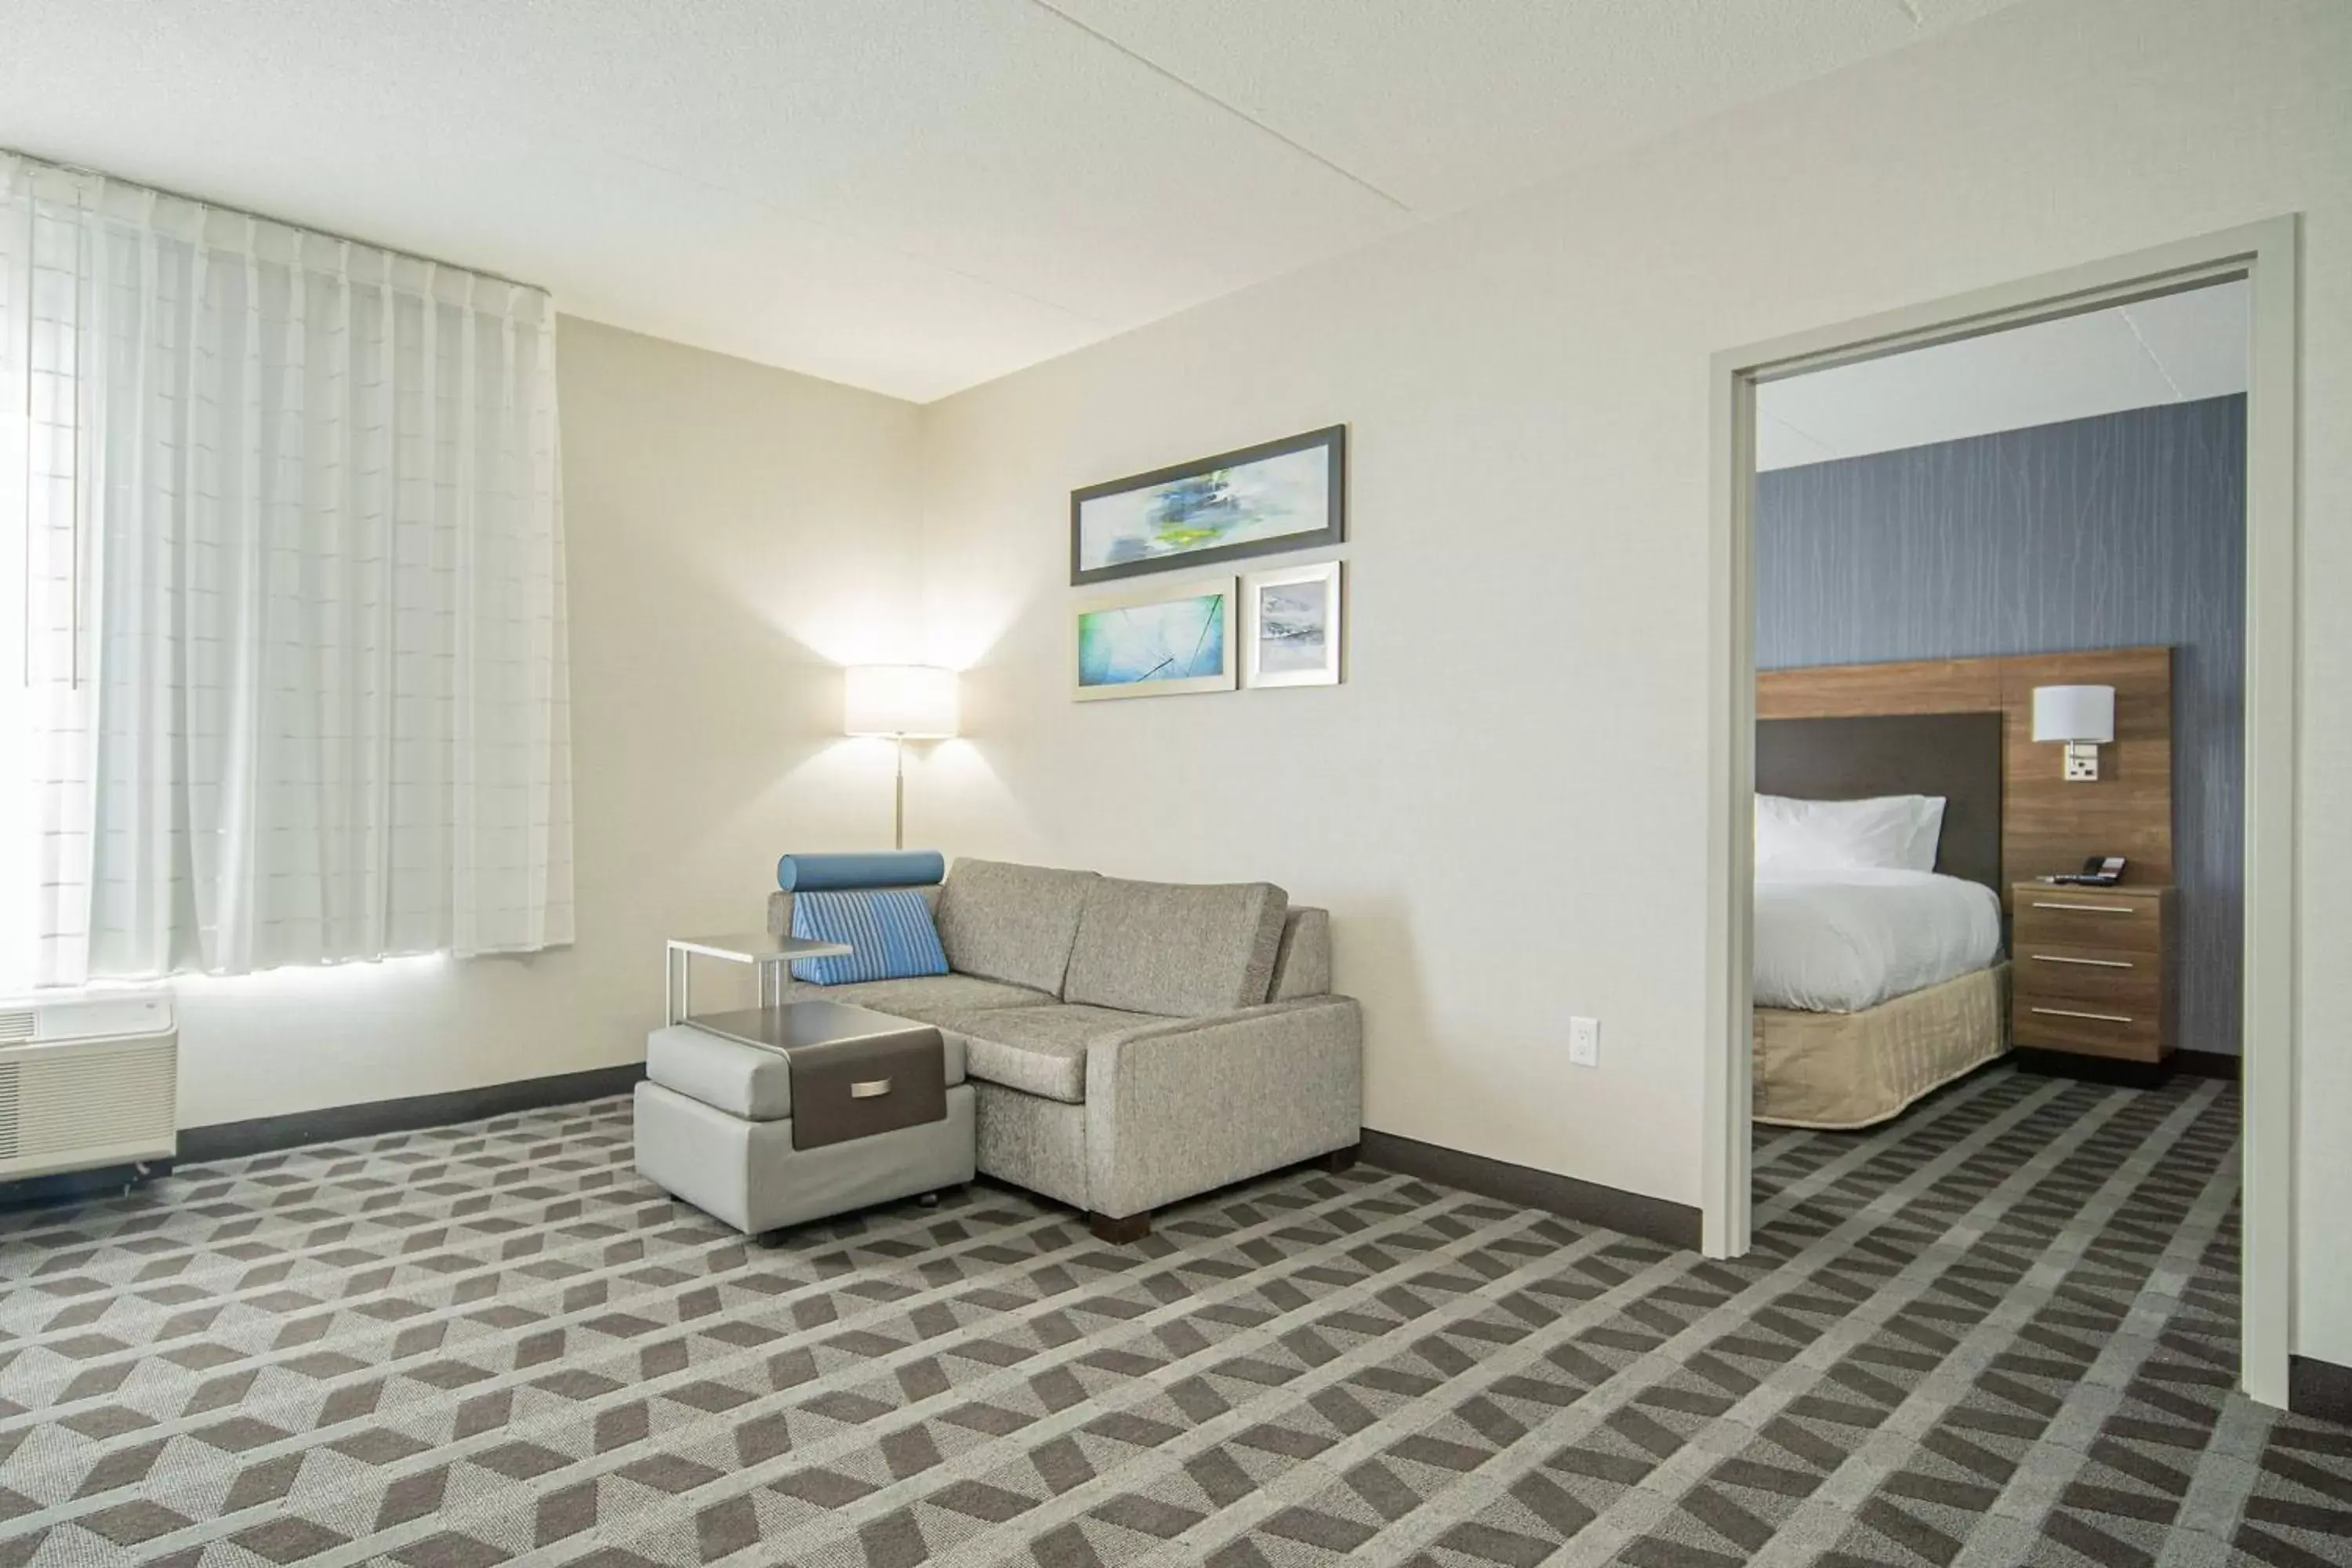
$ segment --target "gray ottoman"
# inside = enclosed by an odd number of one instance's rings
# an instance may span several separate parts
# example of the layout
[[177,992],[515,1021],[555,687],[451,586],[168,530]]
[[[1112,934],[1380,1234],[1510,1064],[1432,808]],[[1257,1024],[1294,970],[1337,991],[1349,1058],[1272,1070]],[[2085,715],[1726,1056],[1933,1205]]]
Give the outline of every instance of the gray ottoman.
[[648,1037],[647,1079],[635,1089],[635,1143],[637,1170],[650,1182],[742,1231],[753,1235],[970,1182],[975,1173],[974,1092],[965,1080],[962,1042],[926,1026],[839,1003],[814,1001],[714,1016],[655,1030]]

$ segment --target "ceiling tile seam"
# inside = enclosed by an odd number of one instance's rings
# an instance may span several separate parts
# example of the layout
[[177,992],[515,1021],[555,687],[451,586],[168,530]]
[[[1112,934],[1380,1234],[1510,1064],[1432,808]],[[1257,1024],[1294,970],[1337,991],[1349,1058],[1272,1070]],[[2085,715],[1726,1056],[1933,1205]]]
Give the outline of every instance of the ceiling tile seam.
[[1083,21],[1049,0],[1031,0],[1035,6],[1207,103],[1218,109],[1370,194],[1402,213],[1412,214],[1415,210],[1406,202],[1331,158],[1202,88],[1146,55]]
[[2172,393],[2173,402],[2187,402],[2185,394],[2160,357],[2146,339],[2129,307],[2122,306],[2117,311],[2134,338]]

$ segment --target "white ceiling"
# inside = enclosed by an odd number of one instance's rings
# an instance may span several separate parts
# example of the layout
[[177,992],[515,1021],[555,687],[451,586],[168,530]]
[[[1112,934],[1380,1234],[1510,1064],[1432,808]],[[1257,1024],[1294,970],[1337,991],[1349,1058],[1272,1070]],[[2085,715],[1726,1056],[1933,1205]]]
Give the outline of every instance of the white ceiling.
[[1758,388],[1758,465],[1760,471],[1848,458],[2077,418],[2242,392],[2247,388],[2248,289],[2242,280],[1765,384]]
[[0,143],[544,283],[569,311],[919,400],[929,400],[1570,168],[1682,124],[1953,27],[2010,0],[362,0],[296,8],[273,0],[0,0]]

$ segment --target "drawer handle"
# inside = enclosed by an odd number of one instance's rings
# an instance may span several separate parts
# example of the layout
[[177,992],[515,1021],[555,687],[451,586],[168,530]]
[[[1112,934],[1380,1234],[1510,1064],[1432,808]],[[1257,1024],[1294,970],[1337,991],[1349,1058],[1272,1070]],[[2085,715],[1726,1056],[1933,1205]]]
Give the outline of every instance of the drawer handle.
[[2035,961],[2118,969],[2131,969],[2137,967],[2131,961],[2107,960],[2036,952],[2029,955]]
[[2088,912],[2100,912],[2129,915],[2138,913],[2138,907],[2130,905],[2112,905],[2074,902],[2034,900],[2032,907],[2038,909]]
[[854,1100],[878,1098],[887,1095],[891,1091],[892,1080],[886,1078],[878,1079],[853,1081],[849,1089],[850,1097]]
[[2034,1005],[2029,1009],[2034,1014],[2130,1025],[2136,1020],[2127,1016]]

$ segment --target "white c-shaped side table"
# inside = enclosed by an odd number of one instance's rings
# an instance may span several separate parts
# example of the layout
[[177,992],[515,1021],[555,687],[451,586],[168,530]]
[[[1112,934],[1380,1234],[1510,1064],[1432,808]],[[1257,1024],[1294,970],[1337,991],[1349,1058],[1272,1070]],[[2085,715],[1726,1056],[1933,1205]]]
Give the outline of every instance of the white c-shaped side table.
[[781,1004],[784,990],[785,965],[796,960],[848,955],[856,950],[846,944],[761,932],[667,940],[665,963],[665,1025],[686,1022],[690,1010],[690,966],[694,956],[753,965],[757,975],[758,1005],[764,1007]]

